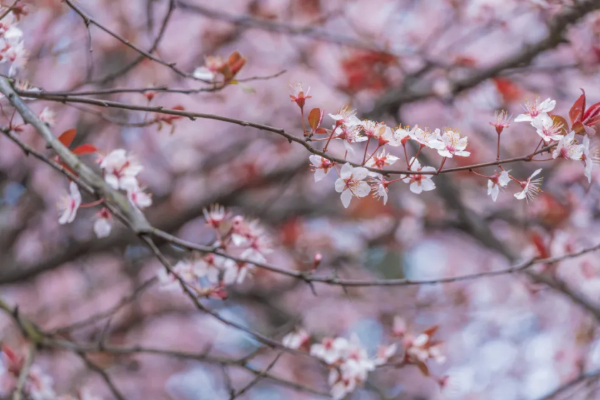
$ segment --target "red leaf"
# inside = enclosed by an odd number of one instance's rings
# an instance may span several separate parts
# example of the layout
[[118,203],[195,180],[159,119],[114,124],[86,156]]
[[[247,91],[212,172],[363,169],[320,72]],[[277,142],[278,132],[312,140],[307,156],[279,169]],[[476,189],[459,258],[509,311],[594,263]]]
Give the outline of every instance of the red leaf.
[[311,128],[313,132],[317,130],[319,128],[324,115],[324,113],[320,108],[315,108],[310,111],[308,118],[309,125]]
[[582,121],[585,125],[589,126],[593,126],[600,122],[600,102],[596,103],[589,107],[582,117]]
[[582,88],[582,95],[578,99],[573,105],[569,112],[569,117],[572,124],[579,122],[583,119],[583,115],[585,110],[586,102],[586,97],[585,93]]
[[315,132],[315,134],[324,134],[328,133],[328,130],[324,128],[320,127],[322,128],[318,128]]
[[506,78],[493,78],[493,81],[498,91],[502,95],[503,101],[507,103],[521,99],[522,95],[521,90],[517,84],[510,80]]
[[92,154],[98,152],[97,148],[91,144],[83,144],[73,149],[72,150],[73,153],[77,155]]
[[538,252],[539,257],[543,259],[551,257],[550,256],[550,252],[548,248],[544,242],[544,240],[540,234],[536,232],[532,232],[530,236],[532,242],[536,248]]
[[427,328],[423,333],[427,334],[430,337],[432,337],[439,328],[439,325],[434,325],[434,326]]
[[71,129],[62,133],[58,138],[58,139],[65,147],[69,147],[74,139],[76,134],[76,129]]

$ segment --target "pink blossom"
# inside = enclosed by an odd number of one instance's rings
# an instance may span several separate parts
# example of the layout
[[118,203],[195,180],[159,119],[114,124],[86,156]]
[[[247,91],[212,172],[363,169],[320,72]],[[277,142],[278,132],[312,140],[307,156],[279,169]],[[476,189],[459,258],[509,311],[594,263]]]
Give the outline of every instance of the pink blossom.
[[549,115],[545,114],[541,114],[534,119],[531,124],[536,130],[539,136],[547,143],[553,140],[560,140],[564,137],[560,133],[563,127],[563,124],[554,121]]
[[396,344],[393,344],[385,346],[380,346],[377,351],[375,362],[375,365],[382,365],[388,362],[388,361],[392,356],[396,354],[397,350],[397,346]]
[[498,135],[502,133],[504,129],[508,128],[510,125],[510,120],[511,118],[505,110],[498,112],[498,110],[495,114],[495,118],[494,122],[490,122],[490,125],[494,126]]
[[388,187],[389,183],[383,176],[378,174],[378,176],[374,177],[372,182],[373,184],[373,189],[374,195],[382,199],[384,206],[388,200]]
[[310,336],[306,330],[300,328],[293,331],[284,336],[282,340],[282,345],[288,348],[297,349],[301,347],[309,340]]
[[[370,158],[369,158],[364,166],[373,168],[382,169],[386,166],[393,165],[399,158],[388,153],[387,154],[384,148],[379,153],[374,155]],[[372,172],[368,173],[372,176],[380,174]]]
[[320,156],[316,155],[312,155],[308,157],[312,164],[315,173],[314,178],[315,182],[322,180],[333,167],[334,164],[329,160]]
[[333,364],[341,358],[344,357],[349,346],[349,343],[347,339],[340,337],[338,338],[324,338],[321,343],[317,343],[312,345],[310,350],[310,354],[322,360],[328,364]]
[[535,171],[534,171],[532,175],[525,181],[519,182],[523,190],[520,192],[514,194],[515,198],[520,200],[525,199],[529,201],[534,199],[537,194],[541,191],[539,187],[543,179],[544,178],[540,178],[532,179],[536,176],[543,170],[541,168]]
[[584,170],[585,175],[591,184],[591,179],[592,175],[591,175],[594,164],[597,164],[599,161],[597,148],[590,148],[590,139],[586,134],[583,139],[583,143],[581,147],[582,152],[581,159],[584,163],[585,167],[585,172]]
[[583,149],[582,145],[578,145],[575,139],[575,132],[571,131],[568,135],[562,136],[552,154],[552,157],[555,159],[559,157],[564,158],[570,160],[581,160],[583,153]]
[[151,195],[147,194],[143,189],[136,187],[127,191],[127,195],[130,202],[137,208],[142,209],[148,207],[152,204],[152,200]]
[[440,131],[441,130],[437,129],[433,132],[419,128],[420,127],[416,126],[409,133],[410,137],[422,146],[426,146],[432,148],[432,144],[439,140],[440,135]]
[[70,223],[76,218],[77,211],[81,204],[81,195],[77,186],[75,182],[71,181],[69,184],[69,188],[70,192],[68,195],[62,197],[58,204],[59,211],[60,215],[58,220],[59,224],[65,224]]
[[43,122],[49,126],[53,126],[55,123],[55,118],[56,114],[49,107],[45,107],[40,114],[39,117]]
[[293,84],[290,84],[291,90],[290,97],[301,109],[304,107],[306,99],[311,98],[308,94],[310,90],[310,87],[308,87],[305,92],[302,85],[299,81]]
[[132,191],[139,188],[136,176],[142,171],[143,167],[132,156],[128,156],[124,149],[116,149],[107,155],[100,160],[100,168],[103,170],[104,178],[108,185],[115,189],[122,189]]
[[206,224],[216,229],[220,227],[226,216],[225,208],[218,204],[214,204],[210,206],[210,210],[205,209],[204,207],[203,212],[206,222]]
[[499,175],[496,171],[494,174],[488,181],[488,190],[487,194],[492,197],[493,201],[496,201],[501,187],[506,187],[510,181],[509,175],[507,171],[502,171]]
[[[432,180],[432,175],[428,174],[427,175],[415,174],[410,175],[402,175],[401,178],[405,183],[410,183],[410,189],[412,193],[419,194],[424,191],[430,191],[436,188],[435,184]],[[410,162],[411,164],[410,171],[419,172],[421,171],[426,172],[434,172],[437,170],[433,167],[428,166],[422,167],[419,161],[413,157]]]
[[554,109],[556,105],[556,101],[549,98],[538,104],[539,99],[537,97],[534,102],[526,102],[525,107],[525,113],[519,115],[515,118],[514,122],[531,122],[537,117],[542,114],[546,114]]
[[98,238],[103,238],[109,236],[111,232],[112,228],[112,220],[110,212],[107,208],[102,208],[96,215],[96,219],[94,223],[93,229],[95,233]]
[[238,262],[228,259],[223,264],[224,269],[223,282],[227,285],[238,284],[242,284],[248,274],[252,272],[255,268],[253,264],[242,262]]
[[468,140],[467,136],[461,138],[458,132],[450,130],[445,130],[442,135],[433,140],[429,143],[429,147],[438,150],[439,156],[451,158],[455,155],[463,157],[468,157],[471,153],[465,150]]
[[348,162],[342,168],[340,174],[340,178],[337,179],[335,183],[335,190],[339,193],[341,193],[341,200],[344,207],[348,207],[353,196],[359,197],[359,198],[367,196],[371,190],[367,182],[364,181],[368,174],[368,170],[362,167],[353,167]]

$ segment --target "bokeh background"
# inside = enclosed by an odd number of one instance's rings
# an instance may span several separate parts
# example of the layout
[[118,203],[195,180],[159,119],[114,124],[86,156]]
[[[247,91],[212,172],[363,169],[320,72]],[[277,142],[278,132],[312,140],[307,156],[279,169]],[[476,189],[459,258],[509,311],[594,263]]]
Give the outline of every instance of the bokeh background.
[[[96,95],[91,97],[139,105],[162,105],[271,125],[301,137],[302,123],[297,105],[289,101],[289,83],[300,81],[311,90],[307,106],[325,110],[324,127],[334,123],[327,115],[349,104],[362,118],[434,128],[453,127],[469,138],[470,158],[447,161],[451,167],[495,160],[497,135],[490,123],[499,108],[518,115],[526,99],[557,99],[556,113],[565,116],[584,88],[590,105],[600,100],[600,13],[583,1],[521,0],[331,0],[231,0],[223,1],[177,0],[154,54],[191,74],[209,56],[226,57],[236,49],[248,60],[238,75],[240,81],[213,92],[185,93],[157,90],[151,102],[140,92]],[[465,171],[434,177],[438,189],[416,196],[402,182],[391,186],[387,206],[372,198],[354,199],[346,210],[333,188],[334,174],[315,184],[306,149],[271,133],[208,119],[178,119],[159,128],[150,113],[38,100],[27,103],[39,113],[47,106],[56,112],[55,135],[76,127],[76,143],[92,143],[105,153],[121,147],[135,154],[145,167],[139,178],[153,195],[153,205],[144,211],[153,225],[196,243],[211,244],[215,233],[205,225],[202,209],[217,202],[234,214],[260,220],[275,244],[267,262],[281,268],[308,271],[317,252],[324,256],[316,274],[368,279],[385,278],[434,279],[502,269],[533,256],[558,256],[599,243],[597,170],[589,185],[580,162],[514,163],[509,169],[523,179],[542,166],[543,191],[534,202],[516,201],[511,187],[495,203],[486,195],[487,181]],[[433,325],[440,325],[436,338],[444,342],[445,364],[430,364],[431,378],[413,366],[377,369],[349,399],[408,399],[540,400],[565,384],[591,373],[553,398],[562,399],[597,399],[600,350],[597,315],[565,294],[517,273],[444,284],[351,288],[306,283],[260,269],[244,284],[230,288],[228,300],[205,300],[205,304],[222,315],[278,340],[294,326],[302,326],[315,338],[356,334],[371,354],[383,343],[391,343],[393,318],[400,315],[415,334]],[[24,154],[3,135],[0,139],[0,294],[3,300],[19,306],[19,312],[49,331],[66,327],[131,299],[111,317],[61,332],[67,339],[90,344],[102,339],[115,346],[144,346],[231,358],[255,352],[250,366],[264,369],[274,355],[246,333],[224,325],[196,309],[181,293],[159,291],[155,284],[131,294],[161,267],[134,234],[118,223],[108,238],[96,239],[92,229],[95,209],[81,209],[72,225],[58,226],[56,203],[68,186],[65,177]],[[73,8],[58,0],[20,1],[27,13],[19,21],[30,60],[17,77],[50,92],[156,87],[191,90],[207,87],[147,58],[121,74],[140,55],[96,27],[87,28]],[[228,386],[242,387],[255,377],[244,368],[150,354],[116,354],[90,353],[89,358],[108,372],[127,399],[228,399]],[[99,23],[147,51],[161,30],[169,5],[167,0],[89,0],[74,3]],[[35,362],[52,377],[58,394],[88,388],[103,399],[114,398],[102,379],[71,351],[41,348]],[[595,253],[535,268],[538,273],[549,274],[600,308],[600,261]],[[327,368],[308,358],[285,353],[270,372],[327,395]],[[502,158],[526,155],[534,149],[539,139],[532,127],[514,123],[502,133]],[[313,399],[321,396],[264,378],[241,399]],[[26,344],[11,316],[0,314],[0,339],[17,350]],[[31,127],[25,127],[19,138],[51,156]],[[182,249],[163,244],[164,252],[174,261],[187,255]],[[435,152],[424,150],[425,159],[435,160]],[[342,145],[331,150],[341,156]],[[436,379],[448,376],[442,387]]]

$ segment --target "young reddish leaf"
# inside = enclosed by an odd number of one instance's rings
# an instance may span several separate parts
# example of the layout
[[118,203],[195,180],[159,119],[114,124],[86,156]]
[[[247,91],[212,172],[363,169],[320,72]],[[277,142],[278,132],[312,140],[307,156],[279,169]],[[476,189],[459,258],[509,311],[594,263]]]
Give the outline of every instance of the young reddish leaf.
[[517,84],[510,80],[506,78],[497,77],[499,78],[493,78],[493,81],[498,91],[502,96],[503,100],[507,103],[521,99],[522,95],[522,91]]
[[324,128],[320,127],[322,128],[318,128],[315,132],[317,134],[324,134],[328,133],[328,130]]
[[78,155],[91,154],[98,152],[97,148],[91,144],[83,144],[71,150],[74,154]]
[[241,55],[238,51],[234,51],[229,57],[228,59],[228,63],[232,76],[235,76],[241,69],[244,65],[246,61],[247,60],[243,57]]
[[585,109],[586,103],[586,97],[585,93],[582,88],[582,95],[575,102],[569,112],[569,117],[572,123],[578,122],[582,120]]
[[549,258],[550,256],[550,252],[548,248],[544,242],[545,242],[541,235],[537,232],[533,232],[529,235],[531,240],[538,252],[538,256],[543,259],[545,258]]
[[439,328],[439,325],[434,325],[434,326],[427,328],[423,333],[427,334],[430,337],[432,337]]
[[62,133],[58,138],[58,139],[65,147],[69,147],[74,139],[76,134],[76,129],[71,129]]
[[323,118],[324,114],[324,113],[320,108],[315,108],[310,111],[308,118],[309,126],[311,127],[312,131],[316,131],[319,128]]
[[587,109],[584,114],[582,118],[582,122],[587,126],[593,126],[600,122],[600,102],[594,104]]
[[569,125],[566,120],[562,116],[556,115],[550,115],[553,121],[554,126],[555,125],[562,125],[562,127],[559,134],[566,135],[570,132],[569,129]]

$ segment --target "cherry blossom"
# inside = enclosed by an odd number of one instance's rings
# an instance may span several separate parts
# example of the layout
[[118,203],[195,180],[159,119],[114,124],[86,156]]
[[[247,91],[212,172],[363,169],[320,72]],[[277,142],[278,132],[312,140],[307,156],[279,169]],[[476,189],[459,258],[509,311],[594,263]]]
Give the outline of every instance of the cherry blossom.
[[96,219],[93,226],[93,230],[98,238],[103,238],[109,236],[111,232],[112,228],[112,220],[110,212],[107,208],[102,208],[96,215]]
[[60,225],[64,224],[71,223],[75,218],[82,201],[80,192],[76,183],[71,181],[69,184],[69,194],[61,198],[58,204],[59,212],[60,216],[58,221]]
[[144,169],[133,156],[127,155],[126,150],[122,149],[116,149],[100,159],[100,168],[103,170],[104,178],[108,185],[115,189],[121,189],[131,191],[138,191],[138,184],[136,176]]
[[535,177],[543,170],[541,168],[535,171],[534,171],[532,175],[525,181],[520,181],[519,183],[523,190],[520,192],[514,194],[515,198],[520,200],[525,199],[529,201],[534,199],[535,197],[541,190],[539,187],[543,179],[544,178],[540,178],[532,179]]
[[373,179],[373,189],[374,195],[382,199],[384,205],[388,202],[388,188],[389,182],[382,175],[378,174]]
[[226,285],[237,284],[242,284],[245,279],[247,275],[253,271],[255,267],[251,264],[243,262],[238,262],[228,259],[223,263],[224,272],[223,281]]
[[539,136],[547,143],[553,140],[560,140],[564,136],[560,134],[564,124],[554,121],[548,114],[541,114],[532,121],[531,124],[536,130]]
[[395,351],[395,346],[392,345],[381,353],[382,358],[370,359],[366,350],[361,344],[356,335],[353,335],[350,340],[341,337],[335,338],[324,338],[321,343],[313,344],[310,350],[310,354],[322,360],[331,367],[328,379],[329,384],[331,387],[331,394],[333,398],[340,399],[355,389],[360,384],[366,381],[368,373],[374,370],[379,360],[384,362],[383,357],[386,361]]
[[341,201],[345,208],[348,207],[353,196],[359,197],[359,198],[367,196],[371,190],[367,182],[364,181],[368,174],[368,170],[362,167],[353,167],[347,162],[342,168],[340,174],[340,178],[337,179],[335,183],[335,190],[339,193],[341,193]]
[[376,357],[374,361],[375,365],[382,365],[388,362],[389,359],[396,354],[398,346],[396,344],[386,345],[379,346],[378,351],[377,349]]
[[[364,166],[373,168],[382,169],[386,166],[390,166],[394,164],[399,158],[388,153],[387,154],[384,148],[378,154],[374,155],[370,158],[369,158]],[[369,175],[374,176],[379,174],[370,171]]]
[[309,340],[310,336],[306,330],[300,328],[293,331],[284,336],[282,340],[282,345],[288,348],[294,349],[298,349],[301,347]]
[[142,189],[137,186],[127,191],[127,196],[130,202],[137,208],[142,209],[148,207],[152,204],[152,200],[151,196]]
[[[419,194],[424,191],[430,191],[435,189],[435,183],[431,180],[432,176],[428,174],[427,175],[415,174],[410,175],[402,175],[401,178],[405,183],[410,183],[410,189],[412,193]],[[437,170],[433,167],[427,166],[422,167],[419,161],[413,157],[410,162],[410,171],[419,172],[434,172]]]
[[421,145],[432,148],[432,144],[439,140],[440,134],[440,130],[436,129],[433,133],[427,130],[423,130],[417,126],[409,132],[410,137]]
[[471,153],[465,150],[469,138],[465,137],[461,138],[458,132],[450,130],[445,130],[442,135],[440,135],[429,143],[429,147],[438,150],[439,156],[451,158],[455,155],[457,156],[468,157]]
[[328,114],[335,122],[334,129],[339,126],[354,127],[360,126],[361,122],[356,116],[356,111],[352,110],[347,107],[343,107],[337,114]]
[[408,139],[410,139],[418,127],[414,127],[412,130],[408,127],[405,128],[399,127],[394,131],[394,136],[395,142],[399,143],[400,144],[405,144]]
[[45,107],[42,111],[39,116],[40,120],[41,120],[49,126],[53,126],[55,123],[55,118],[56,114],[49,107]]
[[205,209],[204,207],[203,212],[206,222],[206,224],[216,229],[219,228],[226,216],[225,208],[218,204],[214,204],[210,206],[210,210]]
[[590,148],[590,139],[586,134],[583,139],[583,143],[581,146],[582,153],[581,158],[585,165],[585,169],[584,171],[585,175],[591,184],[591,179],[592,175],[591,175],[594,164],[598,163],[599,159],[598,160],[597,148]]
[[495,113],[495,118],[494,122],[490,122],[490,125],[494,126],[498,134],[502,134],[503,130],[509,127],[511,118],[505,110],[500,111]]
[[384,124],[378,124],[374,130],[372,138],[378,140],[378,145],[381,146],[388,144],[396,147],[400,145],[400,142],[396,138],[392,129]]
[[496,201],[501,187],[506,187],[510,181],[510,178],[508,172],[503,170],[499,175],[496,171],[493,176],[488,179],[488,189],[487,194],[490,195],[494,202]]
[[527,102],[525,105],[525,113],[519,115],[515,118],[514,122],[531,122],[540,115],[546,114],[554,109],[556,105],[556,101],[549,98],[538,104],[538,98],[536,98],[534,102]]
[[555,159],[559,157],[572,160],[580,160],[583,154],[583,150],[582,146],[577,144],[575,140],[575,132],[571,131],[568,135],[561,137],[556,148],[555,148],[551,156]]
[[192,264],[192,268],[194,273],[197,278],[205,278],[213,285],[219,283],[219,278],[220,270],[218,265],[222,265],[224,261],[221,257],[215,256],[211,254],[207,254],[207,255],[196,260]]
[[432,327],[415,337],[408,335],[404,337],[403,342],[406,357],[408,362],[417,363],[424,363],[430,359],[432,359],[438,363],[442,363],[446,360],[440,349],[441,343],[432,340],[433,335],[437,329],[437,327]]
[[290,84],[291,90],[290,97],[302,110],[304,106],[306,99],[311,98],[308,94],[310,90],[309,86],[305,92],[302,85],[299,81],[298,83]]
[[169,291],[178,289],[180,285],[177,275],[185,282],[189,284],[196,284],[197,278],[193,265],[188,261],[183,260],[178,262],[172,267],[173,273],[168,272],[164,267],[157,270],[157,275],[161,290],[167,290]]
[[314,178],[315,182],[322,180],[333,167],[335,165],[331,161],[327,159],[317,155],[312,155],[308,157],[312,164],[315,173]]
[[336,338],[325,338],[319,343],[313,344],[310,349],[310,354],[322,360],[328,364],[333,364],[345,355],[348,348],[349,347],[349,343],[347,339],[342,337]]

